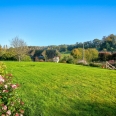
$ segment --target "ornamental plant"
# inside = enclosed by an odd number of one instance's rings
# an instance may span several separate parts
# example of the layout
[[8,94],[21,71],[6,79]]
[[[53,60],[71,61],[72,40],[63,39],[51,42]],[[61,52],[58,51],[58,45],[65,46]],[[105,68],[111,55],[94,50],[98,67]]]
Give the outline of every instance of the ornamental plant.
[[5,67],[4,63],[0,62],[0,116],[23,116],[24,112],[24,102],[19,98],[17,93],[17,89],[19,86],[18,84],[14,84],[12,83],[13,75],[11,73],[7,73],[6,70],[6,65]]

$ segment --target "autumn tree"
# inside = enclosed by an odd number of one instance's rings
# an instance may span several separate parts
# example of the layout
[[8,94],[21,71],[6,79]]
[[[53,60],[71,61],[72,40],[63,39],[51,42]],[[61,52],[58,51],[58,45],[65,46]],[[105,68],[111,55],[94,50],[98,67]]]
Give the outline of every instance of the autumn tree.
[[78,49],[76,48],[71,51],[71,55],[76,59],[82,59],[82,56],[81,49]]

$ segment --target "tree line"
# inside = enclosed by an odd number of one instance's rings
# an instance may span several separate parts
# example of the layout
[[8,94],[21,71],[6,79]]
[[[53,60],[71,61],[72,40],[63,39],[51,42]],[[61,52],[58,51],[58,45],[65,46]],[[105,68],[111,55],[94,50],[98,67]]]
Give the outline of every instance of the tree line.
[[84,50],[85,55],[84,58],[88,61],[92,61],[97,59],[98,56],[100,61],[101,60],[103,61],[112,59],[116,60],[115,56],[116,46],[116,35],[112,34],[111,34],[107,36],[103,36],[102,40],[98,39],[95,39],[91,41],[87,41],[82,43],[76,42],[76,44],[70,45],[62,45],[40,46],[27,46],[25,41],[17,37],[11,40],[11,47],[7,48],[9,47],[6,45],[2,47],[0,44],[0,60],[11,60],[24,61],[28,60],[29,61],[33,60],[35,61],[39,61],[39,59],[44,59],[44,61],[50,60],[51,59],[55,56],[61,56],[60,52],[61,53],[69,51],[67,52],[69,52],[71,56],[68,58],[63,58],[66,59],[70,59],[71,62],[72,57],[75,59],[82,59],[83,55],[82,53],[83,44],[84,46],[85,52]]
[[95,48],[99,51],[104,51],[104,50],[113,52],[116,51],[116,35],[112,34],[111,34],[107,36],[103,36],[103,38],[101,39],[96,39],[98,38],[91,40],[93,41],[78,42],[74,43],[76,44],[66,45],[67,44],[57,45],[43,46],[29,46],[28,45],[29,49],[34,50],[36,50],[39,49],[37,50],[42,49],[56,49],[60,52],[72,51],[74,48],[82,48],[84,43],[84,48],[86,49],[91,48]]

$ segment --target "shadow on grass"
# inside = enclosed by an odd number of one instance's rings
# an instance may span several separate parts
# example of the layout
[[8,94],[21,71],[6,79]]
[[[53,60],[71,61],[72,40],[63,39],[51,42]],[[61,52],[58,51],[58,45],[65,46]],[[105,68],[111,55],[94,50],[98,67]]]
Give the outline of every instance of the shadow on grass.
[[61,106],[59,109],[57,106],[55,106],[51,107],[50,110],[51,111],[46,111],[46,109],[43,109],[42,107],[38,107],[41,105],[39,104],[32,104],[33,106],[33,108],[25,108],[25,112],[24,116],[116,116],[116,103],[100,103],[88,101],[70,101],[70,104],[67,104],[68,107]]
[[82,102],[78,101],[80,102],[74,102],[72,107],[71,105],[70,108],[71,109],[65,109],[63,112],[63,110],[61,111],[57,109],[56,110],[55,108],[51,110],[55,112],[52,114],[56,114],[52,116],[116,116],[116,103],[112,104],[104,103],[99,103],[95,102],[91,103],[86,101],[85,103],[84,101]]
[[23,116],[43,116],[42,113],[42,109],[40,104],[32,102],[29,107],[25,107],[25,111]]
[[30,108],[26,107],[25,110],[25,112],[23,116],[43,116],[41,112],[38,108],[36,110],[32,111]]

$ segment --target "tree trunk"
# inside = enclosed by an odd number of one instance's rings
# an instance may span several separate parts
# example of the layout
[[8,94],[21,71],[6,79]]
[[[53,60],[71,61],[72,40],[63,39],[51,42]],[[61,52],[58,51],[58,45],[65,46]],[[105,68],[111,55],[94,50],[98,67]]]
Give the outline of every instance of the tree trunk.
[[19,60],[20,63],[20,56],[18,56]]

